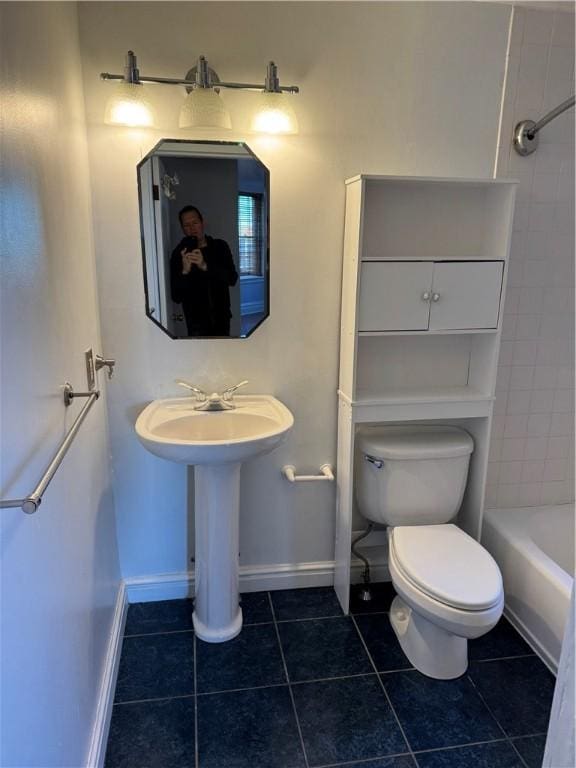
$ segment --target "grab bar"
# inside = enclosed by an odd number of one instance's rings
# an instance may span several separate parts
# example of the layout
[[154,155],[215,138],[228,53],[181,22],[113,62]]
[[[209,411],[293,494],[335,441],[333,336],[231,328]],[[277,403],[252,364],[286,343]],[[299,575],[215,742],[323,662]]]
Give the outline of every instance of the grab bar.
[[101,394],[98,390],[87,392],[75,393],[71,385],[66,383],[64,387],[64,400],[67,407],[75,397],[87,397],[87,400],[44,473],[40,481],[31,493],[26,498],[0,501],[0,508],[6,508],[21,507],[23,512],[30,514],[36,512],[42,500],[42,496],[52,479],[75,437],[89,410]]

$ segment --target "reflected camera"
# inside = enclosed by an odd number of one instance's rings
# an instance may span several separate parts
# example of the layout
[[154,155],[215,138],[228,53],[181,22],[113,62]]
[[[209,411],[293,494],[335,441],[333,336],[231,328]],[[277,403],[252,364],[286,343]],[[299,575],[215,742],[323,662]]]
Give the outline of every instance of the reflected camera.
[[183,238],[182,243],[182,247],[189,251],[196,249],[198,246],[198,239],[193,236],[188,236]]

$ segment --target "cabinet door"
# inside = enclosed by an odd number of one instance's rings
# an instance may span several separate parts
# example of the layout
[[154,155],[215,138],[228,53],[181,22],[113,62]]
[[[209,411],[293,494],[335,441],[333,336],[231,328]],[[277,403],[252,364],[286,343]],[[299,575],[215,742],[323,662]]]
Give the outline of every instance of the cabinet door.
[[503,271],[503,261],[486,261],[484,262],[453,262],[435,263],[434,267],[429,330],[435,330],[490,328],[496,328],[498,323]]
[[427,330],[430,310],[429,298],[431,289],[433,266],[433,262],[363,262],[361,266],[361,275],[358,331],[411,330]]

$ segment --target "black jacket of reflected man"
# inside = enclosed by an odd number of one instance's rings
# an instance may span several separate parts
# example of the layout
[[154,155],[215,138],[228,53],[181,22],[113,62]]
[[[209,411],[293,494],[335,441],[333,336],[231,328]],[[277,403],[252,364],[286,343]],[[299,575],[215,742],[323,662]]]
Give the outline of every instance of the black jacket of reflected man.
[[170,261],[171,281],[171,295],[174,302],[182,304],[189,336],[229,336],[231,312],[229,288],[237,283],[238,275],[229,246],[225,241],[206,236],[206,245],[201,249],[207,268],[205,272],[194,264],[188,274],[182,274],[182,257],[181,253],[184,248],[184,241],[180,242],[172,253]]

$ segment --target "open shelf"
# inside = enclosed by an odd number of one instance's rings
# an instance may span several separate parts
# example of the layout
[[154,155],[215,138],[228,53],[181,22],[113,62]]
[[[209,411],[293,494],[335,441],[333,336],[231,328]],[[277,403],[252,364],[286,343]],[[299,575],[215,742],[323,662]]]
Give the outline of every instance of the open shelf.
[[495,367],[497,360],[493,334],[462,333],[458,334],[430,333],[396,334],[361,334],[358,339],[356,364],[353,390],[347,391],[341,387],[352,403],[364,404],[373,403],[386,404],[459,401],[489,401],[493,400]]
[[363,245],[360,256],[362,260],[382,259],[465,260],[505,259],[508,246],[508,228],[514,192],[509,185],[496,185],[484,182],[460,180],[440,181],[421,180],[375,179],[366,178],[365,183],[365,196]]

